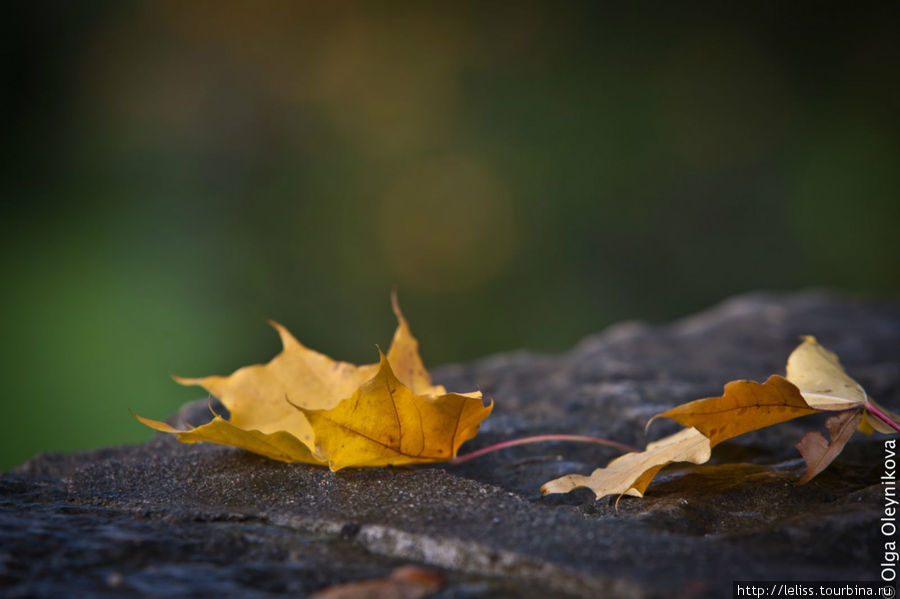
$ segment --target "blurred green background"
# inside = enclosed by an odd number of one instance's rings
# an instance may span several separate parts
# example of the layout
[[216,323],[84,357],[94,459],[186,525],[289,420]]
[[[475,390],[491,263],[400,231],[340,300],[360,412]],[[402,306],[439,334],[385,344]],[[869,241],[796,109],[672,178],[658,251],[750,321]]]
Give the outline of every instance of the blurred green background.
[[506,349],[558,351],[620,319],[670,320],[742,291],[824,286],[889,297],[900,292],[900,168],[897,17],[892,5],[832,14],[815,4],[771,3],[703,11],[664,5],[632,9],[591,3],[505,3],[121,2],[42,2],[7,3],[3,22],[3,264],[2,324],[4,381],[0,467],[7,468],[36,453],[141,441],[151,435],[126,410],[162,419],[204,391],[177,386],[168,376],[220,374],[271,358],[280,347],[265,318],[280,320],[305,344],[347,361],[375,361],[375,344],[388,345],[394,325],[388,294],[395,284],[429,365],[468,360]]

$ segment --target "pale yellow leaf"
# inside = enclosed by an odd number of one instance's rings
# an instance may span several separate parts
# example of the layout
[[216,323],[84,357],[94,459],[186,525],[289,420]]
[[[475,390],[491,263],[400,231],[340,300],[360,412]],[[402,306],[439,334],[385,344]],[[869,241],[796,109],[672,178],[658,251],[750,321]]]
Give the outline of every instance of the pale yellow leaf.
[[800,389],[801,394],[809,406],[818,410],[845,410],[866,401],[867,396],[863,388],[854,380],[848,376],[841,365],[837,355],[821,346],[813,336],[805,336],[802,343],[792,352],[787,361],[786,378]]
[[695,428],[688,428],[648,445],[645,451],[638,453],[629,453],[614,459],[604,468],[598,468],[589,476],[573,474],[561,477],[544,484],[541,488],[542,495],[557,493],[566,493],[578,488],[590,488],[595,494],[597,499],[607,495],[629,495],[641,497],[649,484],[661,468],[673,462],[689,462],[701,464],[709,460],[711,453],[710,440]]
[[[891,418],[898,422],[898,416],[874,402],[859,383],[847,375],[836,354],[821,346],[813,336],[805,336],[802,343],[789,356],[786,369],[786,378],[798,387],[806,403],[817,410],[830,411],[841,411],[869,403],[874,405]],[[876,431],[887,434],[897,432],[883,421],[866,411],[858,425],[859,430],[867,434]]]

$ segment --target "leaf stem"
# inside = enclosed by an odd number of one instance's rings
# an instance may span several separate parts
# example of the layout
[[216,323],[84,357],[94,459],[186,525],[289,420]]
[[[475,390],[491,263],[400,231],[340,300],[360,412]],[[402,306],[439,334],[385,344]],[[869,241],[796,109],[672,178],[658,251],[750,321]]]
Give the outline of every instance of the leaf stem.
[[898,432],[900,432],[900,424],[899,424],[886,414],[878,407],[873,403],[868,401],[864,404],[867,410],[876,417]]
[[567,434],[548,434],[526,437],[497,443],[457,457],[449,463],[454,464],[461,464],[486,454],[510,447],[528,444],[552,441],[562,441],[598,444],[616,448],[626,452],[641,452],[641,449],[625,444],[606,439],[588,436]]

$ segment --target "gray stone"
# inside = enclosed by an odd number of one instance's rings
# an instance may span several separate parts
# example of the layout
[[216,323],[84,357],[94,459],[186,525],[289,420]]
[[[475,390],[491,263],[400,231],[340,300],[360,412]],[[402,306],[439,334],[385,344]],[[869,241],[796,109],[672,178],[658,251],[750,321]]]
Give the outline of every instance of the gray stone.
[[[443,573],[448,583],[435,597],[730,597],[731,580],[878,580],[884,540],[879,528],[884,506],[881,483],[885,437],[856,435],[836,462],[806,486],[794,486],[804,467],[792,445],[823,419],[812,416],[749,434],[717,447],[710,465],[671,466],[658,476],[643,499],[595,500],[589,490],[541,498],[538,487],[549,479],[571,472],[588,473],[618,453],[600,446],[550,443],[512,448],[457,466],[349,470],[334,474],[320,467],[273,462],[236,449],[203,444],[185,445],[161,434],[145,444],[70,454],[40,455],[0,477],[0,588],[6,597],[298,597],[338,582],[382,576],[403,563],[425,564]],[[887,407],[900,407],[900,305],[822,292],[744,295],[671,325],[621,324],[584,340],[568,353],[554,356],[514,353],[436,370],[435,379],[455,390],[479,388],[496,401],[495,412],[463,452],[512,438],[543,433],[578,433],[644,445],[643,425],[652,414],[689,400],[719,394],[726,381],[780,373],[800,334],[813,334],[840,355],[848,371]],[[650,429],[650,439],[672,431],[673,424],[659,421]],[[181,411],[194,419],[207,408],[202,401]]]

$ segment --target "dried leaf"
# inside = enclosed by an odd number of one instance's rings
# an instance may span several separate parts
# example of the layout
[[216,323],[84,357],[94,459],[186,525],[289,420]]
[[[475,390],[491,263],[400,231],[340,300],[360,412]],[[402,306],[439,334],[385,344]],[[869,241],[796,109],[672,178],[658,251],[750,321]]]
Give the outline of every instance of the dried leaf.
[[418,566],[401,566],[393,571],[388,577],[344,583],[325,588],[311,595],[309,599],[423,599],[437,591],[444,583],[443,578],[435,572]]
[[[900,420],[899,416],[882,407],[869,398],[861,385],[856,381],[847,375],[836,354],[822,347],[813,336],[805,336],[802,343],[789,355],[786,371],[786,378],[800,389],[801,394],[809,406],[818,410],[841,411],[868,403],[873,404],[895,421]],[[888,434],[897,432],[881,420],[865,411],[857,428],[868,435],[874,431]]]
[[[419,353],[419,345],[417,340],[412,334],[408,323],[399,306],[396,293],[391,294],[392,309],[398,321],[398,326],[393,337],[387,356],[388,360],[395,375],[414,393],[418,395],[442,395],[446,393],[446,389],[442,386],[432,384],[431,378],[424,365]],[[469,395],[475,397],[481,397],[480,391]]]
[[695,400],[654,416],[651,420],[661,417],[672,418],[687,429],[649,445],[644,452],[626,454],[612,461],[607,467],[595,470],[590,477],[568,475],[545,484],[542,488],[543,493],[567,492],[578,487],[592,488],[598,498],[611,494],[624,494],[641,496],[659,470],[674,461],[688,461],[698,464],[705,463],[710,457],[711,448],[723,441],[747,432],[817,412],[806,404],[796,387],[780,376],[773,375],[764,383],[743,380],[726,383],[722,396]]
[[247,430],[237,427],[217,414],[211,421],[201,426],[185,431],[178,430],[164,422],[147,419],[134,414],[135,418],[142,423],[158,431],[177,435],[178,440],[185,443],[208,442],[237,447],[277,460],[287,462],[303,462],[317,464],[325,463],[314,457],[310,449],[293,435],[284,431],[276,431],[268,434],[255,430]]
[[[187,430],[177,430],[165,423],[136,416],[140,422],[159,431],[176,434],[179,440],[189,443],[203,441],[235,446],[278,460],[322,464],[368,466],[453,459],[461,443],[475,435],[481,421],[490,414],[492,406],[483,407],[480,392],[448,395],[442,386],[433,385],[418,353],[418,344],[393,294],[392,305],[399,322],[387,355],[378,363],[359,366],[334,360],[302,345],[280,324],[272,322],[282,340],[283,350],[267,364],[242,367],[229,376],[213,376],[198,378],[174,378],[181,384],[202,386],[221,401],[230,412],[228,421],[218,415],[209,423]],[[406,408],[434,415],[433,405],[454,405],[464,399],[466,406],[458,424],[455,419],[422,419],[419,437],[438,435],[442,441],[428,441],[428,454],[424,448],[419,456],[414,450],[405,462],[379,455],[374,462],[349,454],[345,447],[358,445],[360,436],[351,428],[331,427],[324,423],[315,430],[307,416],[308,411],[327,411],[338,408],[344,400],[365,397],[366,411],[344,416],[343,425],[365,417],[366,423],[354,425],[356,431],[362,431],[386,421],[391,426],[397,423],[397,410],[387,403],[368,401],[373,391],[383,386],[388,372],[396,388],[401,388]],[[417,433],[411,422],[405,424],[406,445],[397,449],[409,450],[409,440]],[[324,450],[325,446],[340,450],[340,459],[335,460]],[[446,455],[437,457],[437,445]],[[449,435],[450,443],[442,442]]]
[[597,499],[609,495],[629,495],[641,497],[649,484],[661,468],[673,462],[686,461],[701,465],[710,459],[711,451],[710,440],[695,428],[688,428],[648,445],[645,451],[638,453],[629,453],[614,459],[604,468],[598,468],[588,477],[575,474],[564,476],[544,484],[541,488],[542,495],[557,493],[566,493],[578,488],[590,488],[595,494]]
[[826,425],[831,441],[827,441],[819,431],[809,431],[796,446],[806,462],[807,470],[801,479],[797,481],[797,485],[804,484],[821,472],[839,455],[861,421],[863,414],[862,409],[852,409],[839,412],[827,419]]
[[298,407],[306,416],[313,428],[316,439],[316,455],[327,462],[333,471],[352,466],[375,466],[409,464],[450,460],[454,457],[460,445],[475,436],[481,423],[491,412],[493,405],[484,406],[481,398],[455,394],[448,394],[427,398],[417,395],[396,377],[387,358],[381,354],[380,368],[376,376],[362,384],[354,395],[330,410],[309,410]]
[[836,354],[822,347],[813,336],[804,336],[803,341],[789,356],[786,369],[786,378],[799,388],[808,405],[818,410],[845,410],[866,401],[867,395],[861,386],[846,374]]
[[[808,433],[797,446],[807,463],[807,472],[798,484],[805,483],[829,465],[841,451],[857,426],[862,430],[892,432],[882,421],[872,417],[868,409],[873,403],[859,384],[845,374],[836,355],[821,347],[813,337],[806,337],[803,342],[790,356],[787,367],[787,379],[774,374],[763,384],[750,381],[733,381],[726,385],[722,396],[693,401],[654,416],[670,418],[689,428],[648,446],[645,452],[626,454],[612,461],[607,467],[595,470],[590,477],[568,475],[545,484],[541,490],[545,493],[567,492],[580,487],[592,488],[598,498],[610,494],[627,494],[640,496],[661,468],[673,461],[691,461],[699,464],[708,460],[710,449],[723,441],[747,432],[824,410],[842,410],[826,422],[832,439],[830,443],[818,432]],[[700,445],[700,438],[706,442],[705,448]],[[897,417],[884,410],[892,419]]]
[[686,427],[694,427],[709,438],[712,447],[725,440],[745,433],[816,412],[806,404],[796,386],[779,376],[773,375],[764,383],[743,380],[726,383],[723,396],[696,400],[654,416],[652,420],[661,417],[671,418]]

